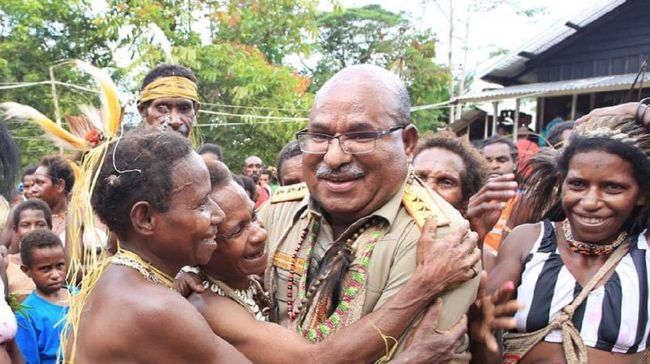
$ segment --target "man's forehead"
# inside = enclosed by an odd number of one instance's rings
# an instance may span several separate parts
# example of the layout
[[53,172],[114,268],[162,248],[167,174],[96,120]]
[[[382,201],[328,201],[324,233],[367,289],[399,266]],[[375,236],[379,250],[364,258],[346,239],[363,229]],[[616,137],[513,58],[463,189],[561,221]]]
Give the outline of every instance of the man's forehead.
[[152,100],[152,105],[166,104],[171,105],[193,104],[193,100],[181,97],[163,97]]
[[244,163],[247,165],[258,164],[262,164],[262,160],[259,157],[253,156],[246,158]]
[[482,150],[484,154],[497,155],[495,154],[502,155],[509,155],[510,153],[510,148],[507,144],[503,143],[494,143],[486,146]]

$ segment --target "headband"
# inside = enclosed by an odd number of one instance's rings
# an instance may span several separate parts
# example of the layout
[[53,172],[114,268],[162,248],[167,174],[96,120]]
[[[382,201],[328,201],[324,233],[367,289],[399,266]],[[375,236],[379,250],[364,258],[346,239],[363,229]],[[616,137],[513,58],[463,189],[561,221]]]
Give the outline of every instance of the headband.
[[165,97],[179,97],[192,100],[193,101],[199,103],[197,88],[196,84],[185,77],[173,76],[168,77],[161,77],[148,84],[142,91],[138,103],[139,104],[149,101]]

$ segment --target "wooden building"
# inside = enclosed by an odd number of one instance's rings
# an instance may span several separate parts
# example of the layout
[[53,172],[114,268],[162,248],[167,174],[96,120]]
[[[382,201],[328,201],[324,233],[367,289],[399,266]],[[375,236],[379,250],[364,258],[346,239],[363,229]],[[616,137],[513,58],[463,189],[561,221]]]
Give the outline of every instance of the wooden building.
[[[624,102],[650,96],[650,72],[641,72],[645,60],[650,60],[650,0],[611,0],[599,2],[598,6],[583,12],[578,16],[550,29],[539,37],[500,59],[486,72],[480,76],[482,80],[498,84],[504,87],[460,96],[452,101],[458,105],[492,102],[492,115],[499,115],[500,102],[507,99],[515,99],[515,120],[517,120],[519,101],[523,98],[534,98],[536,102],[536,131],[540,131],[549,121],[559,116],[572,120],[594,108],[614,105]],[[484,116],[483,120],[477,119],[460,129],[454,129],[460,133],[469,132],[470,138],[485,137],[495,132],[496,124],[491,122],[491,116]]]

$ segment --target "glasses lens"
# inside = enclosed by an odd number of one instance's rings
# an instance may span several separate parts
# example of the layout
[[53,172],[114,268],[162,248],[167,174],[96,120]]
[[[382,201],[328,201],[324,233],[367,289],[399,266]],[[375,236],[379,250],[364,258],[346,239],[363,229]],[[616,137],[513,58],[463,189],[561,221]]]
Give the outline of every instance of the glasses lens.
[[325,153],[327,150],[329,142],[329,138],[325,135],[319,134],[311,134],[305,133],[303,134],[298,134],[298,140],[300,147],[303,152],[310,153]]
[[353,154],[359,154],[368,153],[374,151],[377,137],[376,133],[349,133],[351,134],[346,134],[341,137],[341,142],[343,150],[348,153]]

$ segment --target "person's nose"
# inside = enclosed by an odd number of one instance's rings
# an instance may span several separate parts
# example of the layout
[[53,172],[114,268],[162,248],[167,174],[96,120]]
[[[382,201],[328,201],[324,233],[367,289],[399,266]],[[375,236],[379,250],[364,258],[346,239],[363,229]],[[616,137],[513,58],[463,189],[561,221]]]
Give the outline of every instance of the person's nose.
[[208,206],[211,212],[210,219],[210,224],[215,226],[221,223],[225,220],[225,216],[226,217],[224,212],[220,207],[212,198],[208,198],[208,202],[209,206]]
[[580,201],[581,206],[584,210],[589,211],[594,211],[600,209],[600,194],[597,187],[590,187]]
[[267,234],[266,230],[262,227],[262,225],[254,221],[252,229],[253,228],[254,229],[251,235],[250,236],[249,241],[252,245],[256,245],[265,243],[267,239]]
[[50,271],[50,279],[55,281],[61,278],[62,272],[58,269],[55,268]]
[[170,116],[169,125],[173,128],[171,129],[176,130],[178,129],[184,124],[182,118],[182,114],[178,112],[176,108],[172,108],[169,115]]
[[331,168],[335,169],[339,167],[352,161],[352,155],[343,151],[340,140],[340,138],[334,138],[329,141],[328,148],[324,156],[324,160]]

